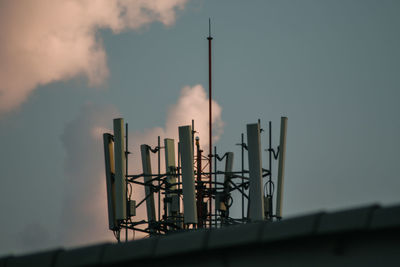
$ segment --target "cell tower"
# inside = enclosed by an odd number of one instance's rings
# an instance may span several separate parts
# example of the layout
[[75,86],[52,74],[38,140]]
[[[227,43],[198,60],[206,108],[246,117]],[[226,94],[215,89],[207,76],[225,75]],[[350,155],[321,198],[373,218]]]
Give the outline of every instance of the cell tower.
[[[247,144],[242,133],[239,145],[241,149],[241,169],[234,170],[234,153],[229,151],[223,154],[217,154],[217,148],[212,146],[212,112],[211,107],[212,99],[211,66],[211,24],[209,24],[209,36],[207,37],[209,49],[209,153],[205,155],[201,149],[199,136],[195,137],[195,125],[183,125],[178,128],[179,140],[164,138],[164,146],[161,146],[161,136],[158,137],[158,145],[153,148],[146,144],[140,145],[140,152],[143,172],[139,174],[128,174],[128,157],[133,155],[128,151],[128,126],[122,118],[114,119],[114,134],[107,133],[103,134],[108,207],[109,229],[113,231],[119,242],[121,230],[125,229],[125,240],[128,240],[128,231],[139,231],[151,235],[159,235],[188,229],[219,228],[228,225],[260,221],[273,221],[282,219],[283,193],[287,123],[287,117],[281,117],[280,138],[278,149],[272,148],[272,125],[269,121],[268,148],[262,149],[263,132],[260,120],[256,123],[247,124]],[[164,156],[165,172],[152,173],[151,153],[157,154],[157,167]],[[145,202],[148,220],[136,220],[136,209]],[[141,187],[145,195],[141,200],[132,194],[132,186]],[[268,151],[268,168],[263,168],[262,153]],[[274,160],[277,161],[278,170],[274,184],[272,170]],[[276,208],[273,210],[275,183],[276,183]],[[223,170],[218,169],[220,161],[225,164]],[[233,218],[232,211],[242,214]],[[245,169],[246,153],[248,161],[248,169]],[[178,151],[174,150],[176,140]],[[141,160],[135,156],[136,161]]]

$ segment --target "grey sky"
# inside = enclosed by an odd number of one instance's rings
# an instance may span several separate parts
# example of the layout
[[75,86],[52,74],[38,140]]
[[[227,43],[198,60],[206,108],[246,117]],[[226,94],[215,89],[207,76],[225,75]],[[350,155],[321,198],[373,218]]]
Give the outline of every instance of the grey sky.
[[[217,145],[219,151],[236,151],[236,168],[240,168],[238,143],[247,123],[256,122],[260,117],[264,128],[270,119],[273,124],[274,143],[278,143],[280,116],[288,116],[287,159],[283,215],[290,216],[322,209],[336,209],[376,202],[383,204],[399,203],[400,181],[396,171],[400,158],[400,122],[398,118],[400,94],[400,34],[400,3],[396,1],[203,1],[192,0],[178,14],[175,24],[167,27],[157,22],[135,31],[128,30],[118,34],[105,30],[99,31],[108,59],[109,77],[101,86],[88,87],[84,76],[41,86],[18,108],[0,117],[0,166],[1,172],[0,203],[0,255],[62,245],[57,238],[64,228],[62,218],[69,180],[65,168],[70,168],[62,138],[68,126],[75,122],[87,105],[113,107],[127,120],[131,131],[165,125],[165,113],[176,101],[183,86],[200,84],[207,87],[207,50],[208,18],[212,17],[212,31],[214,38],[214,98],[222,108],[222,119],[225,123],[224,133]],[[44,245],[34,241],[43,238]]]

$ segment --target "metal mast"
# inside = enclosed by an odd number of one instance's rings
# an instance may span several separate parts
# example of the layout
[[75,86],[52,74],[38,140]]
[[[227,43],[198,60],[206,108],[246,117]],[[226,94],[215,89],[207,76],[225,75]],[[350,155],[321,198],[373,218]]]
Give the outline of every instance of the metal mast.
[[211,42],[212,44],[211,29],[211,21],[209,18],[209,36],[207,37],[208,43],[208,47],[209,75],[209,174],[210,172],[209,181],[210,191],[209,200],[210,222],[210,226],[211,228],[212,215],[211,217],[212,211],[212,198],[211,194],[212,188],[212,174],[211,176],[212,170],[212,57],[212,49]]

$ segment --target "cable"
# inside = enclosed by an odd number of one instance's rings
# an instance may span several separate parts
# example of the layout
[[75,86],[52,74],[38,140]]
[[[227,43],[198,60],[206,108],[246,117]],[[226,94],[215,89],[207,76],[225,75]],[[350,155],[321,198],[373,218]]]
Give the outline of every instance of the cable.
[[129,190],[129,195],[128,199],[130,200],[133,192],[133,188],[131,184],[130,183],[128,184]]
[[118,242],[119,244],[120,240],[120,229],[116,230],[113,230],[114,235]]
[[271,181],[267,181],[264,185],[264,196],[266,195],[270,195],[267,193],[267,189],[266,188],[269,183],[271,183],[272,187],[271,197],[275,196],[274,195],[275,186],[272,180]]
[[228,209],[229,208],[231,207],[233,203],[233,199],[231,195],[230,194],[227,198],[227,200],[225,204],[226,204]]

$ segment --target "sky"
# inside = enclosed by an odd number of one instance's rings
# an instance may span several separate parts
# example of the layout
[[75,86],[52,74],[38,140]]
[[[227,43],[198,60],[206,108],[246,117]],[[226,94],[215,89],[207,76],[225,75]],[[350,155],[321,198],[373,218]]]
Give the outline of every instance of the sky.
[[[391,205],[400,203],[400,180],[396,171],[400,160],[400,105],[400,34],[399,1],[345,0],[263,1],[156,0],[148,1],[0,1],[0,182],[0,255],[17,254],[58,247],[68,247],[113,240],[113,234],[108,230],[107,219],[102,133],[110,131],[113,118],[123,117],[129,125],[130,172],[140,172],[138,165],[140,158],[138,147],[141,143],[156,144],[157,137],[177,137],[177,126],[190,123],[193,117],[203,146],[207,146],[208,61],[207,52],[208,18],[212,19],[213,51],[213,100],[215,128],[214,137],[219,155],[231,150],[235,155],[234,169],[240,170],[240,135],[246,131],[246,124],[260,121],[266,130],[268,121],[272,121],[274,146],[278,146],[280,116],[288,116],[287,149],[283,212],[285,218],[322,210],[330,211],[375,203]],[[262,134],[263,148],[267,147],[268,135]],[[267,167],[267,152],[262,159]],[[139,198],[143,192],[133,191]],[[276,164],[272,179],[276,179]]]

